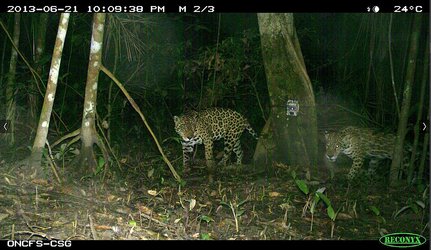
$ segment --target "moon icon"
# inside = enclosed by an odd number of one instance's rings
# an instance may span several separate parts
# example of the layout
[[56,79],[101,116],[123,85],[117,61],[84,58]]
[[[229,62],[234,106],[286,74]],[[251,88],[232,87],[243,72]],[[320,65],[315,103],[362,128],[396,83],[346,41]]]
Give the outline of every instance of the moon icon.
[[378,6],[374,6],[372,9],[372,10],[374,13],[378,13],[380,9]]

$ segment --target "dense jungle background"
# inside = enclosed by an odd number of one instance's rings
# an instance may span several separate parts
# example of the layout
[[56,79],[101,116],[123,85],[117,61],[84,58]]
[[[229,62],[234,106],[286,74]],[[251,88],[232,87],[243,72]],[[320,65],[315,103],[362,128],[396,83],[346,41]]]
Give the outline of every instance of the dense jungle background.
[[[47,139],[40,162],[43,174],[29,164],[43,105],[60,18],[57,14],[4,14],[0,14],[0,120],[9,120],[8,133],[0,134],[0,239],[22,238],[55,239],[312,239],[377,240],[385,234],[403,232],[420,234],[429,239],[429,53],[429,18],[425,15],[401,14],[293,14],[293,21],[308,76],[314,96],[317,131],[317,158],[304,164],[279,158],[271,158],[263,163],[255,160],[258,141],[246,133],[240,138],[244,153],[243,166],[217,167],[214,182],[208,183],[203,145],[196,147],[193,170],[183,176],[181,139],[174,129],[173,117],[192,110],[198,111],[211,107],[231,108],[243,115],[259,135],[259,139],[275,135],[265,127],[273,109],[273,100],[278,98],[284,103],[291,99],[268,88],[265,63],[272,60],[263,54],[258,16],[252,13],[224,14],[106,14],[101,61],[129,93],[142,113],[138,114],[117,84],[104,72],[99,72],[95,121],[98,143],[94,145],[95,168],[82,163],[80,137],[76,131],[83,125],[84,96],[86,92],[93,22],[92,14],[72,14],[69,19]],[[412,145],[416,156],[397,185],[389,185],[390,160],[383,161],[373,179],[362,177],[350,184],[346,176],[353,161],[342,155],[334,165],[325,160],[325,131],[338,131],[347,126],[369,127],[385,133],[399,134],[399,120],[406,118],[404,143]],[[223,152],[223,144],[217,141],[214,156],[219,160]],[[175,178],[168,164],[173,166],[181,179]],[[142,115],[153,132],[143,123]]]

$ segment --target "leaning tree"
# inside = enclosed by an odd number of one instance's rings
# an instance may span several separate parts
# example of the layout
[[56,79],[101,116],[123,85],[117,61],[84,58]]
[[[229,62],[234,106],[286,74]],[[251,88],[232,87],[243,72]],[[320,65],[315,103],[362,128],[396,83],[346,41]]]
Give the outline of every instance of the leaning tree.
[[62,54],[63,49],[69,21],[70,13],[63,13],[60,17],[59,25],[52,58],[48,81],[46,91],[42,108],[40,116],[36,135],[32,149],[30,160],[30,165],[40,172],[42,155],[44,147],[47,141],[47,138],[50,121],[51,114],[53,109],[54,101],[56,93],[57,85],[61,62]]

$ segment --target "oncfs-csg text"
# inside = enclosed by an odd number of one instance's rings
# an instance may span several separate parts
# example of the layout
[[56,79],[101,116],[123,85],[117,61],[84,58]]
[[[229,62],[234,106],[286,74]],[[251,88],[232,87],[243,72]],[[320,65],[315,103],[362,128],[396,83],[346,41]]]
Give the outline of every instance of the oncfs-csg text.
[[48,241],[40,240],[8,240],[6,243],[8,248],[9,247],[71,247],[73,243],[69,240],[46,240]]

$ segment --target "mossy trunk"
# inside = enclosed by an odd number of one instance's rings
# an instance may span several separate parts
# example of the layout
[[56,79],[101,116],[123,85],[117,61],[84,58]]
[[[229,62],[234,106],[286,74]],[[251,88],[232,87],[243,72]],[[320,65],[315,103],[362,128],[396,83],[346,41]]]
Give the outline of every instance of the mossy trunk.
[[[271,156],[271,161],[278,161],[289,164],[303,166],[309,174],[310,166],[316,166],[317,160],[317,126],[314,95],[311,83],[307,73],[301,50],[294,25],[293,14],[281,13],[273,14],[266,13],[262,14],[258,14],[258,20],[261,39],[261,44],[270,100],[271,110],[270,118],[267,120],[271,122],[268,130],[269,136],[265,136],[266,144],[274,145],[273,151],[269,154],[263,154],[259,152],[255,154],[255,163],[259,164],[263,163],[262,155]],[[296,116],[287,114],[287,104],[289,100],[298,101],[299,110]],[[257,150],[269,150],[260,144],[265,142],[261,139],[258,143]],[[273,140],[272,144],[267,140]]]

